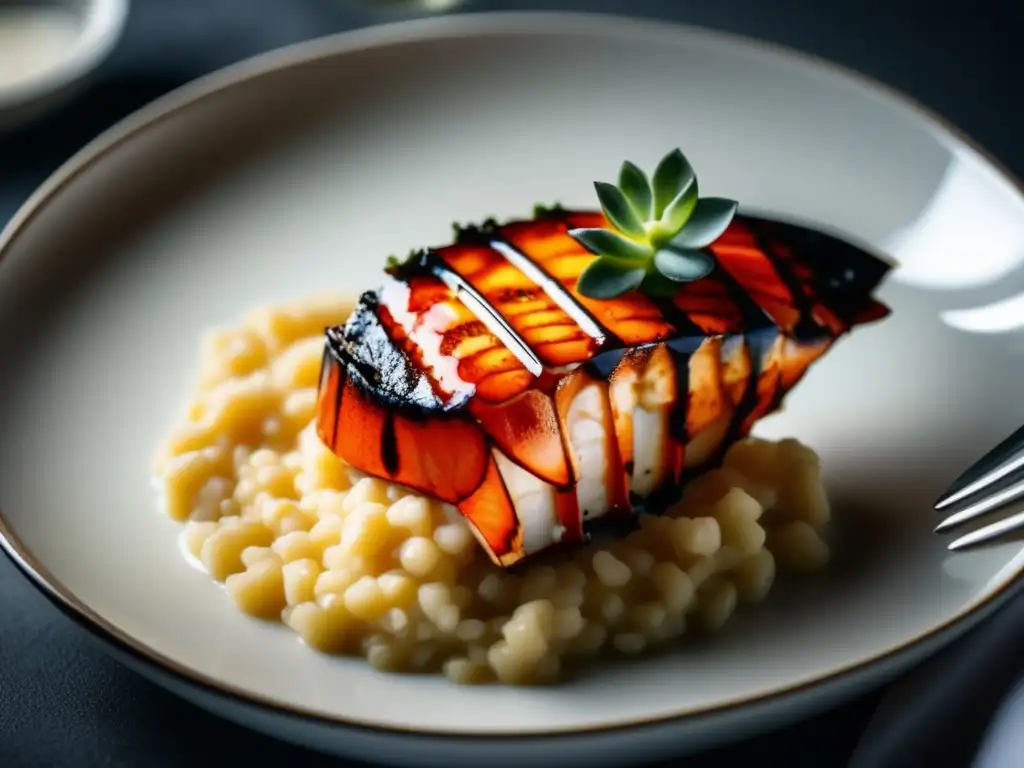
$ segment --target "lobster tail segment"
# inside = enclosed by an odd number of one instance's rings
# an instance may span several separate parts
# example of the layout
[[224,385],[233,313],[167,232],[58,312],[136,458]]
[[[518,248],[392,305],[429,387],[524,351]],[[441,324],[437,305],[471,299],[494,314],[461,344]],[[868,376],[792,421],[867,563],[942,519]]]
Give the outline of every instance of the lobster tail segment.
[[816,319],[837,335],[849,331],[855,326],[881,320],[890,313],[889,308],[872,297],[893,266],[879,257],[834,235],[790,223],[759,219],[757,225],[764,247],[789,270],[820,314]]
[[891,265],[836,237],[787,223],[741,214],[722,225],[714,241],[683,256],[708,265],[701,278],[678,282],[670,292],[632,289],[606,299],[580,293],[581,276],[600,259],[572,233],[609,226],[605,213],[555,208],[528,220],[459,229],[453,244],[417,252],[389,268],[379,289],[365,293],[347,323],[327,331],[317,413],[318,434],[328,447],[353,467],[457,505],[492,561],[506,568],[549,548],[582,542],[596,526],[635,522],[636,514],[659,512],[675,501],[689,478],[719,461],[728,447],[774,410],[814,363],[855,326],[884,318],[890,310],[871,296]]

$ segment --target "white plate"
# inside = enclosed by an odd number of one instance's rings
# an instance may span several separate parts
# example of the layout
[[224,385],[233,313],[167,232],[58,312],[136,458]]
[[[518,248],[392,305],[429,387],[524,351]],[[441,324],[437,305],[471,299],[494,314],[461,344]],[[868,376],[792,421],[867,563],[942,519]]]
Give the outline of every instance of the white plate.
[[[380,761],[508,764],[573,758],[597,764],[694,750],[834,704],[930,653],[992,610],[1015,587],[1023,559],[1018,545],[949,557],[932,529],[934,496],[976,455],[1024,420],[1022,312],[981,309],[1024,289],[1024,203],[1014,183],[964,141],[901,97],[805,57],[705,31],[600,17],[530,14],[436,19],[358,32],[261,57],[179,91],[105,134],[57,173],[18,215],[3,235],[0,275],[0,485],[4,547],[45,593],[135,669],[225,717],[310,746]],[[290,631],[248,621],[210,580],[187,565],[176,548],[177,525],[156,510],[147,474],[152,451],[192,384],[200,329],[233,322],[252,305],[300,297],[325,287],[368,287],[384,254],[446,239],[451,221],[527,214],[536,200],[591,205],[591,179],[611,177],[623,157],[647,166],[678,145],[694,160],[706,191],[847,233],[891,254],[902,263],[880,291],[894,315],[843,340],[793,393],[786,412],[763,424],[763,435],[798,435],[822,453],[837,511],[835,565],[822,579],[778,590],[766,604],[741,616],[715,642],[640,663],[610,666],[563,687],[465,689],[438,679],[382,675],[360,662],[324,658],[299,645]]]

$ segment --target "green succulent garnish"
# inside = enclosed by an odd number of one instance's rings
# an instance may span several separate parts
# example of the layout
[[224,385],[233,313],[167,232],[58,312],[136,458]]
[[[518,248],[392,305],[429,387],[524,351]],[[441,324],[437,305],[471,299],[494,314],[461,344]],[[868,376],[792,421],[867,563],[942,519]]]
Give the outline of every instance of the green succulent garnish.
[[707,276],[714,268],[713,258],[702,250],[719,238],[731,222],[738,206],[736,201],[715,197],[699,198],[697,179],[692,166],[680,150],[676,148],[662,159],[651,178],[630,161],[623,162],[617,186],[602,181],[594,184],[604,215],[614,228],[577,228],[568,233],[598,257],[580,275],[577,285],[579,294],[594,299],[611,299],[637,289],[653,297],[672,296],[680,283],[695,281]]

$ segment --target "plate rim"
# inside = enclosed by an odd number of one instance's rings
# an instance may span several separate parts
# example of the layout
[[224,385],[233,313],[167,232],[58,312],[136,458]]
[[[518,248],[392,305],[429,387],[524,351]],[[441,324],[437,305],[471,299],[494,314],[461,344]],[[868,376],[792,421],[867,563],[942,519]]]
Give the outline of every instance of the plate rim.
[[[54,171],[21,206],[0,231],[0,265],[27,228],[62,190],[103,158],[158,123],[240,84],[292,67],[359,51],[483,34],[520,36],[580,33],[619,39],[634,34],[668,42],[688,38],[730,48],[744,47],[758,55],[782,59],[806,69],[822,71],[912,115],[952,141],[973,152],[1024,200],[1024,183],[997,158],[948,119],[899,90],[847,66],[789,46],[701,26],[613,13],[550,11],[507,11],[452,14],[433,18],[419,18],[353,29],[276,48],[215,70],[174,89],[118,121],[87,143]],[[807,693],[826,684],[835,684],[908,656],[930,644],[940,644],[965,624],[973,626],[1024,586],[1024,549],[1005,568],[1012,571],[1001,586],[965,605],[951,617],[880,652],[754,695],[735,697],[710,706],[694,706],[652,717],[632,717],[600,724],[566,728],[465,731],[448,728],[384,725],[295,705],[214,678],[165,655],[122,630],[82,602],[70,587],[60,582],[20,539],[0,508],[0,550],[50,603],[96,640],[188,688],[232,703],[325,726],[352,728],[380,735],[395,734],[475,742],[507,738],[546,740],[659,726],[748,709]]]

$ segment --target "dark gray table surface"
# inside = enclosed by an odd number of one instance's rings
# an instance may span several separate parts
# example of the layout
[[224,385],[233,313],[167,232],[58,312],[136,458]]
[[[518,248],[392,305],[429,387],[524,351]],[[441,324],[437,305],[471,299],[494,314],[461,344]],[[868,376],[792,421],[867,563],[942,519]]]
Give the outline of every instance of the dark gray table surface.
[[[465,10],[557,9],[596,10],[683,21],[785,44],[844,64],[901,89],[961,127],[1013,171],[1024,176],[1024,110],[1020,103],[1024,70],[1019,41],[1024,30],[1024,5],[1012,0],[952,4],[914,0],[578,0],[519,2],[479,0],[462,4]],[[41,597],[5,558],[0,557],[0,768],[219,766],[228,756],[243,762],[260,759],[313,767],[343,763],[245,731],[194,708],[116,664]],[[0,138],[0,223],[6,220],[47,175],[98,132],[153,98],[205,72],[279,45],[395,18],[357,0],[134,0],[125,39],[91,86],[72,103],[24,130]],[[713,766],[726,759],[822,768],[844,766],[883,693],[876,692],[796,726],[683,762],[688,766]],[[965,730],[958,739],[949,734],[942,758],[905,755],[899,765],[968,765],[979,734]]]

